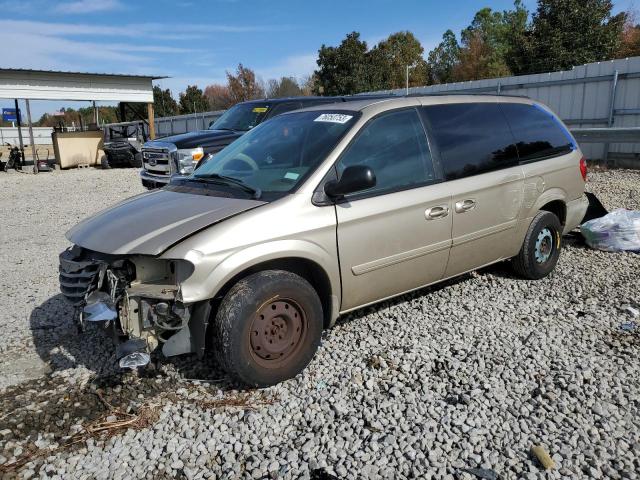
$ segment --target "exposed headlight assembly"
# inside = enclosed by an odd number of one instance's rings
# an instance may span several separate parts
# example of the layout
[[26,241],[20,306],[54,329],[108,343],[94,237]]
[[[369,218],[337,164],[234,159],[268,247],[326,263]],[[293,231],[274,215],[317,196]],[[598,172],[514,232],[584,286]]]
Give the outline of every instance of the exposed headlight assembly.
[[194,170],[196,165],[204,156],[204,152],[202,147],[198,147],[193,149],[180,149],[177,151],[178,157],[178,169],[180,174],[184,175],[191,174]]

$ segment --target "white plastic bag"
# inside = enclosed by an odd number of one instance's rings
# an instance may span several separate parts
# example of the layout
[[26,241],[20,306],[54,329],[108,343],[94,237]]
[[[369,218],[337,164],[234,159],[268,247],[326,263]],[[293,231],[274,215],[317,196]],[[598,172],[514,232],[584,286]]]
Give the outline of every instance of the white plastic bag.
[[607,251],[640,251],[640,211],[636,211],[623,209],[617,209],[602,217],[588,221],[581,225],[581,232],[584,237],[587,244],[592,248]]

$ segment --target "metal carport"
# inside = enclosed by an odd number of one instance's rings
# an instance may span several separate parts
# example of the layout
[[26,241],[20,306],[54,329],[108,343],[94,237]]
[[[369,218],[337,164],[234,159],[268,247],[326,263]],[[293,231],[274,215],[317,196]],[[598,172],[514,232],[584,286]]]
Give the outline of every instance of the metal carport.
[[[96,101],[106,101],[126,103],[146,103],[150,137],[154,139],[155,135],[153,100],[153,80],[162,79],[168,77],[156,76],[52,71],[21,69],[0,69],[0,99],[15,99],[17,108],[17,99],[25,99],[27,118],[30,135],[30,142],[34,159],[36,155],[33,137],[29,100],[53,100],[86,101],[94,102],[94,108]],[[20,134],[21,151],[23,152],[22,138]],[[34,165],[34,171],[37,172],[37,166]]]

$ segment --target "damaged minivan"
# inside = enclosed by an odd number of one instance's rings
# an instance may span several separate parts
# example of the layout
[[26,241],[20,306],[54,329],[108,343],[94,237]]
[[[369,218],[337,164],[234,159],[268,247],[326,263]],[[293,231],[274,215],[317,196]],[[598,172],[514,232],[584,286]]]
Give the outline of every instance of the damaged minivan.
[[562,249],[562,236],[580,224],[589,203],[584,193],[587,167],[577,144],[564,125],[548,108],[524,97],[451,95],[369,99],[318,106],[283,114],[257,126],[203,164],[190,176],[176,179],[162,189],[138,195],[81,222],[66,234],[73,245],[59,256],[61,292],[77,309],[79,322],[108,322],[122,340],[117,349],[121,367],[145,365],[157,347],[166,356],[193,353],[201,356],[209,347],[227,371],[248,385],[267,386],[295,376],[311,361],[320,343],[322,330],[331,326],[344,313],[507,259],[518,274],[527,279],[542,279],[554,269]]

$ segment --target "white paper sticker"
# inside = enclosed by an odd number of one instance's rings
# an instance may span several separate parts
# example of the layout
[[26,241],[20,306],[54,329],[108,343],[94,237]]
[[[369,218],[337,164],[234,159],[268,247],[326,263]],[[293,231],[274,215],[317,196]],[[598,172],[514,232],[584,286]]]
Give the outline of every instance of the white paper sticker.
[[291,172],[287,172],[284,177],[285,179],[292,180],[296,180],[298,179],[300,175],[297,173]]
[[325,113],[316,118],[314,121],[319,122],[326,122],[343,124],[349,121],[352,117],[352,115],[340,114],[329,114]]

